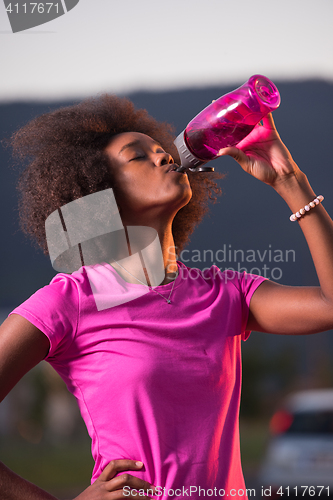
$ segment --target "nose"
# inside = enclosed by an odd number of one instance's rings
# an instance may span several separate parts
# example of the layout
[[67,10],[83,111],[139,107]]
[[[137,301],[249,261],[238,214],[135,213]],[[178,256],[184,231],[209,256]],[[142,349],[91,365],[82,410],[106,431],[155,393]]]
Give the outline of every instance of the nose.
[[155,162],[156,166],[161,166],[174,163],[174,161],[172,157],[169,153],[163,152],[159,152],[161,153],[156,153],[156,155]]

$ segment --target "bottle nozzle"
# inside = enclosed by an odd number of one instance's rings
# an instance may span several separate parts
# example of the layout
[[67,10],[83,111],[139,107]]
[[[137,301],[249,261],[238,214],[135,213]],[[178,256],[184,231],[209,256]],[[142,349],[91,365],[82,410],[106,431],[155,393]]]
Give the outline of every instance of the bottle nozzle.
[[183,172],[189,169],[190,168],[180,165],[182,166],[180,166],[174,170],[177,172]]
[[214,172],[214,167],[203,165],[196,167],[191,168],[191,167],[181,165],[181,166],[175,169],[175,171],[179,172],[183,172],[187,170],[191,171],[192,172]]

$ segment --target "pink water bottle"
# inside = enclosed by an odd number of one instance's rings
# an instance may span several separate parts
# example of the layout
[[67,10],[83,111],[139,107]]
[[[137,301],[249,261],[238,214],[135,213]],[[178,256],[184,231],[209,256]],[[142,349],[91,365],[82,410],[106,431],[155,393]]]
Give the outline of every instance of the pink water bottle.
[[254,75],[240,87],[214,101],[195,117],[191,121],[175,141],[181,160],[181,166],[178,171],[189,169],[193,171],[214,171],[213,167],[204,166],[207,162],[219,156],[219,150],[225,147],[236,145],[250,133],[254,127],[265,115],[274,110],[280,105],[280,96],[277,88],[269,79],[261,75]]

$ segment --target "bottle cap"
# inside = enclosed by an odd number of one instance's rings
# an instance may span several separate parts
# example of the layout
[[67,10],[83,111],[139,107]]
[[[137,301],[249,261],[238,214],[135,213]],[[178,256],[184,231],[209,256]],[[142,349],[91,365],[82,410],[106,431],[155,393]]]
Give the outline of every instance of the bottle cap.
[[194,156],[188,148],[185,141],[184,134],[185,131],[182,131],[179,135],[174,142],[177,148],[181,161],[181,165],[180,169],[184,170],[188,169],[193,172],[201,172],[206,171],[213,172],[215,167],[206,166],[207,161],[204,161]]

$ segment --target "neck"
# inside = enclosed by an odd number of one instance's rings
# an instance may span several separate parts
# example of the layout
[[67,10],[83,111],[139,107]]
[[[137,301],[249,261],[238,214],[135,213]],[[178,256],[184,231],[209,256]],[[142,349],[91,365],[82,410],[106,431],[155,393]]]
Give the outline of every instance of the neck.
[[123,245],[118,245],[116,255],[110,262],[119,275],[126,281],[134,284],[143,283],[149,286],[155,286],[167,284],[175,279],[177,275],[178,268],[176,260],[176,250],[170,224],[166,225],[159,224],[151,227],[127,224],[123,236]]

